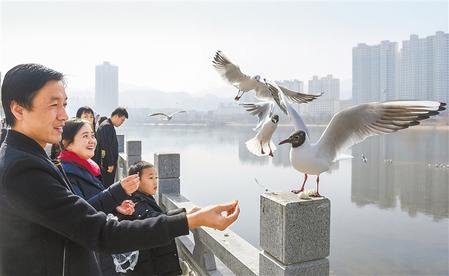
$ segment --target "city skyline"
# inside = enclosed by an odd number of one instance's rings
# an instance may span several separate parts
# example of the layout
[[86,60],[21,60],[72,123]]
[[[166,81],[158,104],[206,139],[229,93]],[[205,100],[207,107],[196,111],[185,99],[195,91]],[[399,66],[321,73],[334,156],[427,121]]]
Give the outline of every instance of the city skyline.
[[326,2],[234,2],[230,3],[220,2],[135,2],[131,3],[119,2],[27,2],[3,1],[1,5],[1,50],[0,71],[5,72],[16,64],[26,62],[38,62],[66,73],[68,81],[68,92],[76,91],[78,95],[93,96],[95,84],[94,66],[108,60],[120,68],[119,90],[135,88],[151,88],[171,92],[182,91],[197,95],[203,95],[220,89],[229,90],[234,89],[222,81],[210,64],[214,53],[219,48],[246,73],[251,75],[260,74],[272,80],[307,80],[315,75],[324,76],[331,74],[343,81],[351,79],[351,48],[360,43],[371,45],[387,40],[400,43],[414,34],[425,38],[440,30],[447,32],[448,4],[444,2],[380,2],[376,3]]
[[383,41],[379,44],[370,46],[361,43],[353,48],[353,82],[352,91],[354,105],[367,102],[406,99],[425,99],[449,102],[449,34],[439,31],[433,35],[422,38],[416,35],[411,35],[409,40],[402,41],[402,45],[398,47],[398,42]]

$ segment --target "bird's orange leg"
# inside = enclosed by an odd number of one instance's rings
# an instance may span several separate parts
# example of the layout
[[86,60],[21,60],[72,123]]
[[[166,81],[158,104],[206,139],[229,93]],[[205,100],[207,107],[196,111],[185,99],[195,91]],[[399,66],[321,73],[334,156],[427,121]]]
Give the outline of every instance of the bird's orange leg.
[[321,197],[321,195],[319,193],[319,180],[320,182],[319,177],[319,175],[317,175],[316,183],[317,185],[317,189],[315,194],[310,196],[314,197]]
[[291,192],[295,193],[296,194],[297,194],[304,191],[304,189],[308,176],[307,174],[303,174],[305,175],[303,183],[300,189],[301,190],[292,190]]

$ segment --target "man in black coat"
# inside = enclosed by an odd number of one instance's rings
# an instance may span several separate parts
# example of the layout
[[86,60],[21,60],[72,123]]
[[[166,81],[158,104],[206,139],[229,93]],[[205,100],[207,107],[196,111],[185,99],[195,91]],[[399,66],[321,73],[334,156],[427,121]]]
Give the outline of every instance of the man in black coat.
[[128,117],[128,113],[125,108],[119,107],[112,112],[111,117],[103,122],[99,127],[96,133],[97,143],[94,160],[100,167],[103,181],[103,184],[106,188],[113,184],[116,172],[117,167],[118,155],[118,143],[116,135],[115,127],[120,127]]
[[[171,242],[175,237],[187,234],[188,230],[201,226],[206,226],[223,230],[238,218],[239,209],[236,203],[211,206],[189,215],[182,213],[168,217],[164,215],[139,221],[106,221],[106,214],[97,211],[83,199],[75,195],[62,169],[54,165],[49,159],[44,150],[46,143],[58,143],[61,138],[62,128],[68,118],[66,111],[67,98],[62,74],[38,64],[22,64],[11,69],[5,76],[2,88],[2,102],[7,123],[11,127],[0,149],[0,276],[29,276],[33,275],[58,276],[97,276],[102,275],[93,251],[118,253],[151,248]],[[132,180],[139,184],[138,175]]]

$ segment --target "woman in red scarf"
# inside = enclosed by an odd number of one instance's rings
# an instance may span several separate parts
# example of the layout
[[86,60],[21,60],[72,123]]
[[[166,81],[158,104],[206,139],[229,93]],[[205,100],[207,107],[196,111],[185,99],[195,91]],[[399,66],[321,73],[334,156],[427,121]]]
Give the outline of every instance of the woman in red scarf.
[[[130,199],[130,195],[137,190],[138,184],[133,180],[133,176],[124,178],[120,181],[115,183],[106,189],[104,187],[101,180],[100,168],[91,158],[93,157],[96,145],[95,135],[89,122],[78,118],[74,118],[66,122],[63,128],[62,141],[62,150],[58,157],[61,162],[63,168],[69,179],[73,189],[77,195],[87,200],[96,210],[108,213],[113,213],[118,212],[125,215],[131,215],[134,211],[134,204]],[[104,275],[117,275],[114,268],[111,255],[100,255],[100,262],[102,269]]]

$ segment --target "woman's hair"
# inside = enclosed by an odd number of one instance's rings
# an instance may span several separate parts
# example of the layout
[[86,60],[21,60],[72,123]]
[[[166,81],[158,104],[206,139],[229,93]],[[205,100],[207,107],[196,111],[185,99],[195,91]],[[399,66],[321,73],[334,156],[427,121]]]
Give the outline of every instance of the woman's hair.
[[76,118],[81,118],[82,114],[86,113],[91,114],[92,114],[93,118],[93,129],[95,132],[96,125],[95,118],[95,114],[93,110],[93,109],[88,106],[83,106],[78,109],[76,113]]
[[154,167],[153,164],[150,163],[145,161],[139,161],[130,166],[128,173],[128,175],[139,174],[140,177],[142,172],[142,171],[147,168],[152,168]]
[[73,118],[65,122],[63,129],[61,145],[61,148],[64,149],[64,144],[67,146],[74,142],[75,137],[76,135],[82,127],[86,124],[91,124],[87,121],[79,118]]

